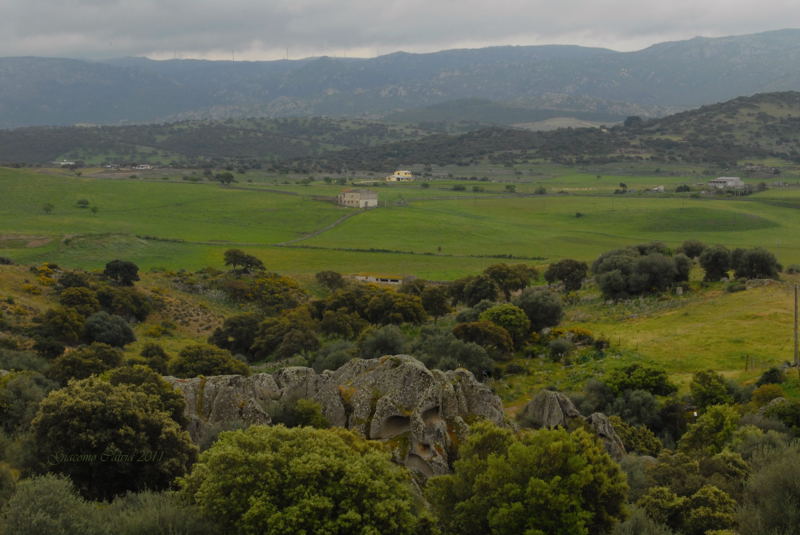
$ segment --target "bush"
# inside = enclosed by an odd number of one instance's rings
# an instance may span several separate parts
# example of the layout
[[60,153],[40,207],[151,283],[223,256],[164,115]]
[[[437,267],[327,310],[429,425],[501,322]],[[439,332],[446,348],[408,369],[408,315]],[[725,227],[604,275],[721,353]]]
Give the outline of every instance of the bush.
[[221,375],[249,375],[250,369],[246,364],[234,358],[230,352],[205,344],[197,344],[184,347],[178,356],[169,366],[170,375],[183,378],[192,378],[202,375],[206,376]]
[[494,357],[499,358],[503,358],[512,352],[514,347],[513,341],[507,330],[493,323],[486,321],[478,321],[476,322],[464,323],[456,325],[453,329],[452,332],[455,337],[466,342],[474,343],[481,346],[491,352]]
[[760,386],[770,384],[778,384],[782,383],[786,380],[786,376],[783,370],[776,367],[772,367],[762,374],[755,385]]
[[491,372],[493,364],[486,350],[478,344],[459,339],[451,332],[428,327],[423,329],[415,344],[412,353],[430,369],[449,370],[459,368],[465,368],[469,370],[479,378],[485,377]]
[[46,375],[64,386],[71,379],[83,379],[95,374],[99,374],[121,365],[123,360],[123,355],[120,350],[109,345],[95,342],[89,346],[81,346],[73,351],[66,353],[54,360]]
[[146,388],[129,384],[113,385],[108,381],[94,377],[84,380],[70,382],[67,387],[51,392],[40,404],[38,412],[31,425],[33,453],[36,459],[35,470],[68,475],[84,497],[95,499],[108,499],[129,491],[147,489],[158,490],[167,488],[177,476],[184,474],[196,457],[196,450],[188,435],[173,419],[162,397],[148,392]]
[[582,284],[588,273],[588,266],[585,262],[569,259],[564,259],[550,265],[544,275],[545,280],[549,283],[561,282],[564,286],[565,291],[576,291],[580,289]]
[[671,383],[665,371],[640,364],[632,364],[607,372],[603,380],[617,395],[627,390],[644,390],[652,394],[665,396],[673,393],[677,391],[677,387]]
[[17,535],[98,535],[102,533],[97,527],[95,508],[79,497],[70,481],[63,477],[49,474],[24,480],[19,482],[14,493],[3,511],[5,533]]
[[472,426],[466,443],[462,445],[452,474],[433,477],[428,480],[425,494],[439,517],[444,533],[494,533],[604,533],[609,531],[615,522],[624,517],[624,505],[627,488],[624,475],[593,435],[579,429],[571,434],[564,429],[525,431],[518,434],[483,422]]
[[295,533],[370,533],[386,535],[423,535],[429,532],[431,521],[412,492],[406,470],[392,463],[386,451],[343,429],[322,430],[307,427],[290,429],[280,426],[252,426],[246,430],[223,433],[211,447],[203,453],[191,473],[182,480],[183,494],[205,514],[218,522],[226,533],[261,533],[268,535]]
[[524,342],[529,332],[530,326],[530,321],[524,311],[520,308],[509,303],[505,303],[493,307],[481,313],[479,319],[482,321],[488,321],[496,325],[505,329],[511,335],[516,347],[520,347]]
[[298,427],[311,427],[321,429],[329,427],[329,423],[322,412],[322,406],[318,403],[312,400],[302,398],[295,400],[286,400],[276,403],[270,412],[272,420],[272,424],[282,424],[289,428]]
[[98,342],[107,344],[117,347],[122,347],[137,340],[131,328],[123,318],[115,315],[111,315],[104,311],[100,311],[95,313],[88,317],[84,326],[84,337],[89,342]]
[[119,497],[103,512],[101,518],[104,526],[113,526],[114,535],[219,535],[223,533],[215,524],[203,515],[197,506],[188,504],[176,493],[167,491],[163,492],[143,491]]
[[384,355],[391,355],[404,353],[407,345],[407,338],[397,325],[387,325],[382,327],[365,331],[359,343],[359,353],[362,358],[377,358]]
[[703,242],[696,240],[687,240],[682,243],[682,245],[678,248],[677,252],[682,253],[691,259],[695,259],[699,257],[703,252],[706,248],[706,246]]
[[513,300],[513,304],[522,309],[528,317],[530,321],[530,327],[532,331],[538,332],[547,327],[552,327],[558,325],[561,321],[563,317],[563,308],[561,300],[558,295],[546,289],[529,287],[523,290],[520,295]]
[[707,246],[699,257],[699,263],[705,271],[704,281],[717,281],[727,276],[728,272],[731,268],[731,254],[729,250],[723,246]]
[[312,366],[318,374],[325,370],[335,370],[339,368],[350,360],[355,357],[357,347],[353,342],[342,340],[337,340],[320,348],[312,360]]
[[739,252],[735,252],[740,254],[734,255],[733,267],[737,278],[762,279],[778,279],[778,274],[782,268],[773,254],[762,248],[755,248]]
[[769,463],[754,473],[747,483],[741,509],[738,516],[740,535],[781,535],[795,533],[800,523],[800,453],[796,447],[772,456]]

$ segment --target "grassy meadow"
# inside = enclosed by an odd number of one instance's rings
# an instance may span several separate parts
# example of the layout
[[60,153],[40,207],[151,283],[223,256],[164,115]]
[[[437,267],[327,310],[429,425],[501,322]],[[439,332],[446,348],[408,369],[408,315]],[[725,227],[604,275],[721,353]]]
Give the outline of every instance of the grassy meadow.
[[[325,268],[348,273],[372,272],[446,280],[478,271],[504,257],[539,265],[567,257],[590,261],[604,250],[657,239],[675,246],[688,237],[735,247],[767,246],[785,264],[800,263],[800,190],[771,190],[745,198],[640,193],[645,189],[664,182],[664,177],[625,177],[626,183],[639,192],[617,195],[594,189],[599,181],[616,187],[621,178],[569,171],[545,179],[548,192],[566,192],[530,195],[539,180],[515,184],[518,194],[506,192],[506,182],[434,180],[425,188],[419,183],[379,185],[380,209],[360,212],[336,206],[323,199],[335,196],[343,187],[317,182],[310,185],[255,182],[223,187],[215,183],[173,180],[101,179],[0,168],[0,254],[22,262],[50,261],[93,270],[118,257],[132,260],[144,268],[195,269],[209,265],[220,266],[225,248],[240,247],[264,260],[271,269],[303,278]],[[90,208],[80,208],[76,203],[85,198]],[[677,183],[686,183],[685,177],[668,177]],[[42,208],[48,203],[54,206],[50,214]],[[458,184],[467,186],[461,192],[452,190]]]

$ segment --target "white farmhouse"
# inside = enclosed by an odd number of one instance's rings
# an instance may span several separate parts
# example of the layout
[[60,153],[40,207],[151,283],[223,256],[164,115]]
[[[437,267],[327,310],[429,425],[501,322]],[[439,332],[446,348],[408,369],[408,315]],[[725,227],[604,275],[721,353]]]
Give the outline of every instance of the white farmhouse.
[[745,184],[740,177],[719,177],[708,182],[708,185],[713,188],[720,189],[739,189],[744,188]]
[[373,208],[378,206],[378,196],[377,192],[365,189],[349,189],[341,191],[337,198],[337,203],[342,206],[361,208]]

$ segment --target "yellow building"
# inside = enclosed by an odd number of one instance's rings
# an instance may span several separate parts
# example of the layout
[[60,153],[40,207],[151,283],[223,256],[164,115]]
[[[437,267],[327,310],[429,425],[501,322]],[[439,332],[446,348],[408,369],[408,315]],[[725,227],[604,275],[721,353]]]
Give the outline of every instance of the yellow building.
[[396,170],[393,174],[386,177],[386,182],[395,182],[414,181],[415,179],[411,171],[407,170]]

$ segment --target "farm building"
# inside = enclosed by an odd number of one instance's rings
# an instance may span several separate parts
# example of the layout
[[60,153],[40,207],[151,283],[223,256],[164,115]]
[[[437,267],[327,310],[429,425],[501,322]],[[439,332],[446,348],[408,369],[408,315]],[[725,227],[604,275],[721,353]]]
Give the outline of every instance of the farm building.
[[713,188],[720,189],[729,189],[727,188],[736,189],[743,188],[744,184],[740,177],[719,177],[708,182],[708,185]]
[[397,170],[392,174],[386,177],[386,182],[397,182],[414,181],[415,179],[411,171],[407,170]]
[[374,274],[368,274],[362,273],[353,275],[353,278],[359,281],[363,282],[394,285],[398,285],[402,283],[405,277],[396,275]]
[[349,189],[341,191],[337,198],[337,203],[342,206],[361,208],[372,208],[378,206],[378,196],[377,192],[365,189]]

